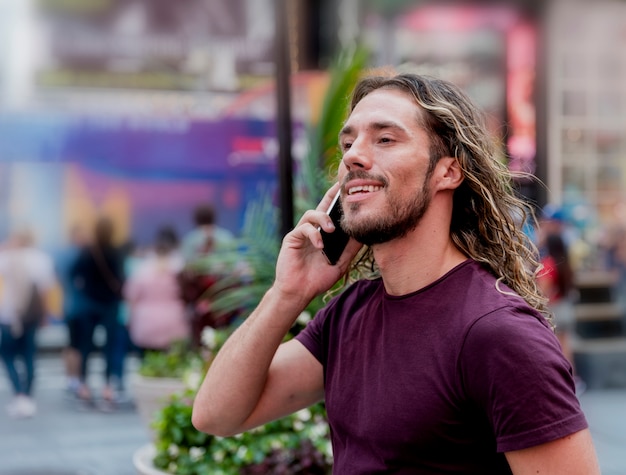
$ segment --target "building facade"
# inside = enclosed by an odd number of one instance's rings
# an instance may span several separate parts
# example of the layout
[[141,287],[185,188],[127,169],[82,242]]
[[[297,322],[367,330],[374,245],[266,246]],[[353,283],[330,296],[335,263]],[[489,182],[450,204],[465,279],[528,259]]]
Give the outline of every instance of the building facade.
[[549,201],[568,209],[570,218],[589,234],[588,239],[599,239],[603,228],[626,225],[626,52],[626,1],[585,2],[552,1],[547,13],[547,99],[546,106],[547,158],[546,179]]

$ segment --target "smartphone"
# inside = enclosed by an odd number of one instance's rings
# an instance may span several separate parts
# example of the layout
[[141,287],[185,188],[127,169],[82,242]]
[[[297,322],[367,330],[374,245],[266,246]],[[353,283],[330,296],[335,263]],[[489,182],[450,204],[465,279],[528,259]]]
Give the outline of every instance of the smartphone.
[[336,229],[330,233],[326,232],[322,229],[320,229],[321,234],[324,245],[323,252],[327,259],[330,265],[334,265],[337,263],[349,240],[349,237],[341,227],[340,222],[343,213],[340,200],[340,190],[335,196],[326,213],[331,217]]

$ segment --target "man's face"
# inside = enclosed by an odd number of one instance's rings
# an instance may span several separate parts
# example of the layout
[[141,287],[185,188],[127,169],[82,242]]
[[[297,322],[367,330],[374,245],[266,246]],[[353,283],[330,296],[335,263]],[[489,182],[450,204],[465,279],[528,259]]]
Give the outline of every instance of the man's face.
[[369,245],[386,242],[403,236],[416,227],[428,207],[431,197],[428,172],[430,139],[418,121],[421,111],[410,94],[394,89],[378,89],[365,96],[357,105],[348,119],[340,135],[340,143],[343,153],[338,179],[343,186],[342,201],[345,216],[341,226],[359,242]]

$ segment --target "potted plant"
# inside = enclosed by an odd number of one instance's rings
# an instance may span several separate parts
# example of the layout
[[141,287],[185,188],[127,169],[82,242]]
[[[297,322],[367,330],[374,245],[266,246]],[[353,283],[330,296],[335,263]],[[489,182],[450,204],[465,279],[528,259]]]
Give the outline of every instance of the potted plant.
[[[226,340],[232,329],[214,329],[207,326],[202,333],[200,350],[191,350],[183,341],[169,352],[160,354],[153,354],[141,365],[136,384],[145,386],[147,397],[142,406],[141,397],[137,401],[138,409],[151,431],[152,442],[135,451],[133,462],[138,473],[144,475],[273,474],[329,474],[332,466],[332,453],[328,436],[329,429],[323,404],[319,404],[246,433],[226,438],[216,437],[197,431],[191,423],[193,399],[213,356]],[[300,325],[305,325],[308,314],[304,313],[300,319]],[[164,381],[175,383],[169,386]]]
[[320,404],[246,433],[231,437],[222,438],[199,432],[190,424],[194,392],[189,390],[182,394],[173,395],[167,405],[160,409],[153,424],[156,435],[154,444],[142,448],[136,453],[134,462],[137,470],[141,475],[178,474],[182,475],[289,474],[329,474],[332,466],[332,457],[324,408]]

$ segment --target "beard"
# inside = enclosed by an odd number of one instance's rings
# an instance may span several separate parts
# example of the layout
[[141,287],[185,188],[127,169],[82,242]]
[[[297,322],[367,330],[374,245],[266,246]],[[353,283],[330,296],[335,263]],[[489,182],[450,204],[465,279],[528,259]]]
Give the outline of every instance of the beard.
[[[341,222],[342,228],[357,241],[368,246],[385,243],[405,236],[417,226],[423,217],[431,202],[429,180],[432,173],[427,173],[420,191],[408,202],[391,196],[386,209],[381,212],[379,216],[372,216],[365,218],[355,218],[349,222],[343,216]],[[352,203],[349,211],[356,212],[362,207],[361,203]],[[383,183],[387,183],[386,179],[376,178]],[[383,189],[385,193],[387,189],[385,185]]]

